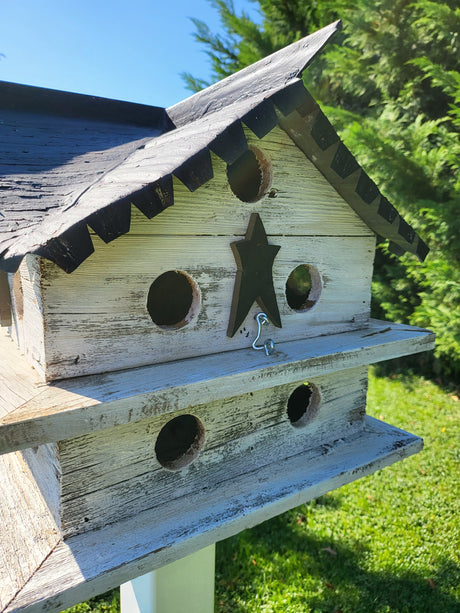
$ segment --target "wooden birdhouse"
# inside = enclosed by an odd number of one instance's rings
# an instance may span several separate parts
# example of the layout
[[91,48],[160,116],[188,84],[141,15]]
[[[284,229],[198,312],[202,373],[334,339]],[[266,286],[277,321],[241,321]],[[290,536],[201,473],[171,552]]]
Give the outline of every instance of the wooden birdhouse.
[[0,562],[2,611],[56,611],[192,552],[422,449],[421,439],[365,415],[368,364],[433,348],[433,334],[423,329],[370,320],[370,290],[376,240],[388,239],[395,254],[409,252],[424,260],[428,249],[359,165],[302,83],[301,73],[339,26],[334,24],[166,110],[7,83],[0,88],[0,128],[2,135],[0,194],[1,314],[0,428],[2,544]]

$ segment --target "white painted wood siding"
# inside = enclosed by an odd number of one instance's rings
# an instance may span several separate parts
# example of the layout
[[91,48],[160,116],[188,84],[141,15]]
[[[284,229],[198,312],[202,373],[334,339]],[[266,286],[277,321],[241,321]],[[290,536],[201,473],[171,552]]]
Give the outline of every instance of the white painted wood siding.
[[[62,530],[65,536],[101,527],[125,517],[132,516],[145,509],[163,505],[167,501],[205,489],[210,492],[223,481],[257,471],[265,465],[283,462],[286,458],[313,448],[332,447],[336,440],[349,436],[362,428],[365,411],[367,384],[367,368],[357,368],[310,380],[320,389],[322,400],[317,416],[302,428],[291,425],[286,412],[289,396],[302,382],[270,388],[235,396],[220,402],[209,403],[112,429],[60,442],[61,498]],[[171,419],[184,414],[192,414],[201,421],[205,430],[205,443],[200,455],[185,468],[173,471],[163,468],[157,460],[154,447],[161,428]]]
[[44,384],[34,369],[28,365],[11,339],[4,333],[0,335],[0,353],[6,358],[0,377],[0,453],[57,441],[177,411],[206,402],[222,401],[235,395],[235,391],[243,390],[247,393],[278,385],[286,384],[409,354],[434,349],[434,334],[427,330],[410,326],[371,320],[369,329],[319,337],[313,342],[302,340],[280,344],[277,351],[268,359],[263,352],[247,348],[234,352],[225,352],[216,359],[213,355],[194,358],[187,360],[153,365],[102,375],[75,378],[51,384]]
[[151,509],[103,528],[74,536],[58,543],[31,578],[17,594],[4,613],[36,613],[40,612],[55,613],[135,577],[165,565],[321,495],[344,484],[371,473],[419,451],[423,445],[421,439],[367,416],[362,431],[342,440],[319,456],[316,449],[293,456],[275,466],[270,464],[260,470],[255,480],[253,474],[224,481],[218,487],[218,491],[199,491],[185,497],[165,502],[161,509]]
[[[15,332],[28,358],[44,378],[53,379],[103,372],[232,350],[249,346],[255,331],[254,316],[260,309],[255,305],[240,330],[231,340],[226,335],[236,270],[230,243],[243,238],[252,212],[259,212],[271,243],[282,246],[272,269],[283,328],[269,331],[275,343],[365,327],[369,316],[370,288],[375,244],[374,235],[285,134],[278,128],[261,140],[249,138],[273,160],[273,183],[267,195],[256,203],[243,203],[235,197],[228,186],[225,164],[213,155],[215,178],[192,194],[175,179],[175,205],[149,221],[133,208],[132,231],[108,245],[93,235],[96,252],[70,276],[49,262],[30,255],[21,268],[24,303],[24,333]],[[180,330],[162,330],[152,322],[146,308],[148,290],[154,279],[167,270],[182,270],[192,277],[201,290],[201,307],[197,318]],[[310,312],[294,312],[286,302],[285,285],[290,272],[300,263],[317,266],[324,285],[320,301]]]

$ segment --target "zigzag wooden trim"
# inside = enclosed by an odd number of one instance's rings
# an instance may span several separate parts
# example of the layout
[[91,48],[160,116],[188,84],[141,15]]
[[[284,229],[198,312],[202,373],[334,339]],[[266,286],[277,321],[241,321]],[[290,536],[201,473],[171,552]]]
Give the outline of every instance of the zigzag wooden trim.
[[428,252],[428,247],[416,234],[413,228],[400,216],[395,208],[379,191],[376,185],[361,168],[352,154],[340,140],[333,126],[312,99],[307,97],[300,105],[299,109],[287,116],[279,115],[279,124],[303,152],[322,173],[331,184],[353,209],[376,234],[391,241],[390,249],[399,255],[407,251],[415,254],[423,261]]
[[194,191],[213,178],[213,168],[210,153],[208,147],[200,151],[191,157],[183,164],[177,168],[173,173],[192,193]]
[[135,192],[127,198],[132,203],[149,219],[153,218],[167,208],[174,204],[174,196],[172,175],[169,174],[153,184],[150,184]]
[[85,221],[104,242],[108,243],[114,240],[120,236],[129,232],[131,217],[131,203],[126,199],[122,199],[104,208],[89,216]]
[[248,144],[245,136],[243,127],[240,120],[237,120],[230,125],[209,144],[209,149],[226,163],[231,164],[235,162],[248,148]]
[[43,246],[36,250],[35,253],[55,263],[67,273],[71,273],[90,255],[94,252],[94,247],[85,221],[76,224],[59,236],[50,240]]
[[260,139],[270,132],[278,123],[278,117],[273,103],[269,100],[264,100],[256,106],[250,111],[244,115],[241,119],[246,126]]

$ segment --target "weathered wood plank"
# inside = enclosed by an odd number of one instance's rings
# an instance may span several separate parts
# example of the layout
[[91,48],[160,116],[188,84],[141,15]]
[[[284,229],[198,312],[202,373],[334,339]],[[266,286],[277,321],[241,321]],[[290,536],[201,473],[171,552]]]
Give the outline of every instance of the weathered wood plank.
[[61,530],[61,504],[60,500],[61,490],[61,468],[59,458],[59,452],[58,443],[50,443],[45,445],[35,446],[21,451],[21,454],[29,469],[53,517],[57,527]]
[[[12,336],[17,338],[21,350],[29,362],[33,365],[44,380],[45,378],[45,364],[46,360],[45,347],[45,332],[44,327],[43,296],[41,286],[41,259],[35,256],[27,255],[21,263],[19,271],[20,279],[13,275],[13,303],[15,307],[13,313],[14,322]],[[20,302],[18,313],[15,306]]]
[[[128,234],[122,237],[113,246],[97,243],[97,257],[90,258],[71,275],[67,275],[57,267],[47,262],[42,261],[41,293],[44,315],[41,331],[45,328],[44,353],[24,348],[32,364],[49,379],[62,378],[105,372],[249,347],[256,332],[254,317],[262,309],[254,302],[239,331],[232,338],[226,337],[237,266],[230,245],[236,237],[224,236],[202,237],[140,236]],[[370,288],[374,237],[310,237],[302,240],[297,237],[279,236],[271,238],[269,225],[265,224],[270,242],[281,246],[273,267],[273,281],[283,327],[270,332],[275,343],[365,327],[370,308]],[[187,325],[178,329],[162,328],[153,323],[146,306],[151,283],[164,272],[182,270],[192,279],[201,297],[197,316]],[[295,311],[288,305],[285,292],[287,279],[294,268],[303,264],[311,264],[316,267],[322,279],[321,295],[315,307],[308,311]],[[29,337],[36,343],[37,332]],[[23,279],[24,295],[27,281]]]
[[322,398],[316,417],[303,427],[292,426],[287,414],[287,403],[291,394],[303,381],[239,395],[225,400],[188,408],[173,415],[190,414],[201,420],[205,433],[205,443],[200,455],[189,465],[180,470],[171,471],[162,467],[155,454],[155,443],[160,430],[170,419],[171,415],[163,415],[131,424],[60,442],[61,504],[63,534],[67,537],[76,533],[102,527],[151,507],[162,505],[165,501],[188,495],[205,486],[210,490],[224,481],[255,471],[268,464],[283,462],[285,458],[322,445],[331,446],[335,440],[344,438],[361,429],[365,412],[367,384],[367,366],[311,379],[310,383],[316,385]]
[[256,210],[273,235],[334,236],[374,236],[373,232],[350,207],[299,148],[294,145],[291,138],[280,128],[275,128],[261,140],[256,139],[246,128],[245,132],[248,143],[260,149],[271,161],[273,177],[271,187],[263,198],[255,203],[243,203],[232,192],[228,182],[225,163],[213,154],[212,159],[214,177],[211,183],[205,185],[194,195],[178,181],[174,181],[175,204],[149,223],[145,223],[145,217],[133,208],[132,215],[131,234],[202,235],[244,235],[250,214]]
[[0,457],[0,481],[2,488],[0,499],[0,610],[4,610],[49,555],[60,539],[60,534],[42,498],[38,488],[19,455],[12,453]]
[[5,329],[0,332],[0,354],[2,357],[2,364],[0,370],[0,418],[4,417],[22,405],[40,392],[45,385],[41,378],[33,367],[29,365],[17,347],[15,342],[11,339]]
[[105,528],[69,538],[65,543],[60,543],[6,610],[5,613],[20,613],[57,612],[74,604],[194,552],[214,542],[228,537],[353,480],[371,473],[420,450],[422,445],[422,439],[367,417],[362,432],[341,441],[318,457],[318,449],[297,455],[273,466],[269,465],[260,471],[255,479],[253,474],[222,483],[218,491],[201,490],[184,498],[165,503],[162,508],[144,512]]
[[[206,401],[211,402],[235,395],[235,390],[244,390],[248,393],[270,386],[281,385],[337,371],[432,349],[434,345],[434,334],[425,329],[373,320],[368,329],[317,338],[314,343],[303,340],[280,344],[276,353],[267,358],[264,353],[248,349],[224,353],[217,359],[211,355],[178,362],[151,366],[97,376],[85,377],[44,386],[42,392],[0,420],[0,453],[54,441],[132,422],[156,415],[183,409]],[[5,356],[17,350],[3,338],[1,347]]]

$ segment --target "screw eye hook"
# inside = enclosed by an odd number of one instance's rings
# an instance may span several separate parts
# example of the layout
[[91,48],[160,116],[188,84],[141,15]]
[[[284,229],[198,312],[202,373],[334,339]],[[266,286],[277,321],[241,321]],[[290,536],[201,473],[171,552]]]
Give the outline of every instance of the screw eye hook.
[[257,314],[255,318],[258,324],[258,328],[257,335],[252,344],[252,348],[256,350],[260,350],[264,349],[267,356],[271,355],[274,351],[275,347],[274,343],[272,339],[267,339],[263,345],[259,345],[255,344],[259,341],[261,334],[262,327],[269,324],[269,319],[265,313],[262,312]]

